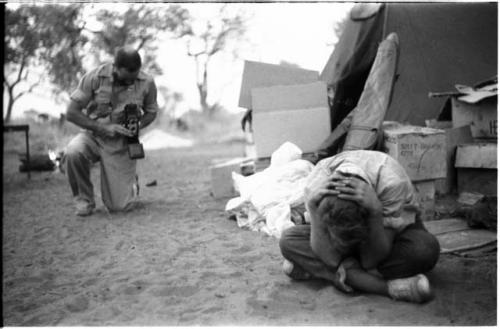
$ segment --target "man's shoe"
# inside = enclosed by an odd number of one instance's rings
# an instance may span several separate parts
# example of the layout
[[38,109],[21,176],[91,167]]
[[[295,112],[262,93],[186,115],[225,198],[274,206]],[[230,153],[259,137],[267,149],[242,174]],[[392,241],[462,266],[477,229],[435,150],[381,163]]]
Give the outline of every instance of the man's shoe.
[[76,205],[76,214],[77,216],[81,216],[83,217],[91,215],[95,207],[95,205],[85,202],[78,202]]
[[430,284],[426,276],[422,274],[419,274],[414,276],[406,278],[390,280],[388,282],[388,288],[389,294],[393,299],[398,300],[411,302],[418,303],[424,303],[430,300],[434,297]]
[[312,275],[304,270],[300,267],[295,265],[291,262],[285,259],[282,266],[283,270],[283,272],[291,278],[295,280],[307,280],[312,278]]

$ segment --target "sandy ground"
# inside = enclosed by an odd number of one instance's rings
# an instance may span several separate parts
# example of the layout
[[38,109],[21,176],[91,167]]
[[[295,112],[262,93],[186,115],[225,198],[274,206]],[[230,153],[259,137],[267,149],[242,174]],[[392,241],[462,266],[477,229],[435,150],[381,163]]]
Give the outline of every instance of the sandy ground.
[[[69,187],[61,173],[37,173],[28,181],[25,174],[17,173],[18,161],[15,155],[5,154],[3,180],[3,317],[5,326],[102,326],[259,325],[496,325],[496,254],[484,257],[468,258],[448,255],[442,257],[429,277],[436,292],[436,299],[425,305],[396,302],[384,297],[366,295],[346,296],[323,281],[293,282],[281,272],[282,260],[276,239],[260,233],[242,230],[223,211],[226,200],[215,200],[209,195],[210,183],[208,167],[213,159],[243,156],[242,144],[224,144],[183,149],[166,149],[147,152],[147,160],[140,161],[141,194],[145,207],[126,214],[108,214],[103,207],[97,187],[98,210],[92,217],[82,218],[74,217]],[[144,184],[157,179],[158,186],[145,188]],[[94,170],[94,183],[98,187],[98,171]]]

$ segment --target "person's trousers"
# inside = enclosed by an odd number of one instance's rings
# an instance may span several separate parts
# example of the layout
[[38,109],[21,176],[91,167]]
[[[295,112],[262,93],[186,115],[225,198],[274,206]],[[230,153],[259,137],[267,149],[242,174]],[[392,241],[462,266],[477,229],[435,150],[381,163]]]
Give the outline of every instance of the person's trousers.
[[136,181],[136,161],[129,158],[126,140],[124,137],[110,138],[99,137],[88,131],[85,131],[80,133],[71,140],[66,149],[63,162],[65,163],[66,171],[71,189],[76,202],[86,202],[92,205],[95,205],[93,186],[90,175],[91,164],[100,161],[101,179],[101,190],[102,200],[105,206],[111,211],[116,211],[125,210],[130,203],[134,200],[134,195],[133,186]]
[[[440,253],[440,248],[438,240],[424,228],[423,223],[419,221],[407,227],[395,237],[391,253],[377,268],[378,272],[386,279],[392,279],[408,277],[421,273],[429,272],[436,264]],[[309,273],[316,277],[330,280],[334,275],[314,253],[310,245],[311,225],[297,225],[284,231],[282,235],[279,243],[282,254],[285,258]]]

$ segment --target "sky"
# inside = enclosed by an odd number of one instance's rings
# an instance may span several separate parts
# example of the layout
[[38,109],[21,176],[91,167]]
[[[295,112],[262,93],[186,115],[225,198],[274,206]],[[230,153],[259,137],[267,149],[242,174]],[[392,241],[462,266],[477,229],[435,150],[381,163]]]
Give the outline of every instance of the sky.
[[[233,3],[228,5],[233,10],[240,10],[249,18],[245,37],[247,42],[238,48],[238,58],[235,59],[231,53],[220,53],[214,56],[209,67],[209,103],[217,101],[228,110],[234,112],[243,111],[238,105],[239,93],[244,60],[249,60],[275,64],[284,61],[298,65],[303,68],[321,72],[333,50],[333,46],[336,40],[333,30],[335,23],[343,19],[353,4],[346,3]],[[179,40],[175,41],[159,35],[158,61],[164,73],[162,76],[154,76],[157,86],[167,86],[170,90],[182,93],[184,100],[178,107],[175,114],[180,115],[186,110],[199,108],[199,98],[195,83],[196,79],[194,60],[187,56],[185,44]],[[65,102],[57,104],[50,92],[41,88],[35,94],[19,99],[12,117],[20,117],[23,112],[32,108],[57,116],[65,111]],[[188,9],[193,16],[203,20],[212,17],[219,4],[201,3],[181,4]],[[128,4],[101,4],[94,4],[93,8],[109,6],[124,10]],[[160,96],[159,105],[163,105],[164,101]]]

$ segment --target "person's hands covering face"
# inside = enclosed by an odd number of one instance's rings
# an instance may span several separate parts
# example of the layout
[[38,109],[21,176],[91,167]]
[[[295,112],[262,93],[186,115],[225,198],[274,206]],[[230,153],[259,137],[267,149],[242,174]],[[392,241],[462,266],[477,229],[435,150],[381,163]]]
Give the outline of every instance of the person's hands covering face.
[[338,178],[327,178],[319,183],[314,190],[310,190],[305,193],[306,197],[305,202],[307,211],[309,212],[311,216],[316,216],[318,213],[318,208],[321,201],[325,196],[330,195],[336,195],[339,193],[335,189],[334,181]]

